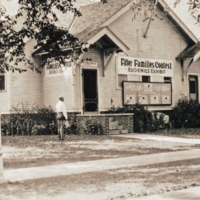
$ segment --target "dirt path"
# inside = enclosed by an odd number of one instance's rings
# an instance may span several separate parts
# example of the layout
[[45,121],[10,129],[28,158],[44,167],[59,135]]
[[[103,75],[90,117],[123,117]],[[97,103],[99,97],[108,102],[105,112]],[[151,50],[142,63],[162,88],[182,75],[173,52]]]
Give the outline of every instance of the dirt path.
[[25,168],[30,167],[43,166],[56,164],[71,163],[81,161],[99,160],[100,159],[123,157],[138,155],[150,154],[174,151],[187,150],[196,148],[200,147],[197,145],[177,143],[172,143],[160,141],[148,141],[131,138],[115,138],[108,136],[98,136],[94,137],[88,136],[70,136],[69,134],[64,142],[58,141],[57,136],[33,136],[3,137],[3,150],[4,168],[7,169]]
[[5,184],[1,185],[0,192],[0,196],[2,200],[33,199],[48,199],[52,200],[55,199],[64,200],[69,199],[78,200],[82,199],[93,200],[116,200],[127,199],[131,197],[141,196],[169,192],[199,185],[200,181],[200,159],[193,159],[193,160],[165,163],[154,165],[149,165],[141,167],[122,168],[122,169],[102,171],[98,172],[85,173],[77,175],[64,176],[42,179]]
[[[195,186],[199,185],[200,181],[200,159],[195,159],[191,160],[185,160],[177,162],[164,163],[157,165],[152,165],[119,169],[94,172],[49,178],[27,181],[12,183],[2,184],[0,188],[0,200],[39,200],[43,199],[50,200],[64,200],[68,199],[79,200],[125,200],[131,197],[141,196],[173,191]],[[38,137],[17,137],[3,138],[4,161],[7,169],[16,168],[46,165],[54,163],[71,162],[109,158],[114,158],[133,155],[139,155],[173,151],[199,148],[199,146],[178,143],[174,143],[153,141],[145,141],[134,139],[111,138],[107,136],[98,137],[82,136],[68,136],[65,142],[59,142],[56,136],[44,136]]]

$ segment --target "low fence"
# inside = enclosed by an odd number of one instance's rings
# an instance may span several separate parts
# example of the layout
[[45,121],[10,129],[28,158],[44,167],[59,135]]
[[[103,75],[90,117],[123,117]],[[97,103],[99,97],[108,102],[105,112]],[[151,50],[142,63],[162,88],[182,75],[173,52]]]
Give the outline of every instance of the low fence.
[[[114,114],[86,114],[82,115],[78,113],[68,113],[69,122],[71,126],[68,132],[75,133],[84,133],[89,131],[86,127],[86,122],[91,119],[94,120],[100,124],[103,130],[102,131],[103,134],[109,134],[130,133],[134,133],[134,114],[130,113],[122,114],[124,113]],[[50,115],[46,119],[40,116],[40,119],[38,114],[34,114],[24,115],[20,114],[4,115],[2,122],[2,135],[30,135],[57,134],[57,124],[56,120],[55,113],[52,113],[50,117]]]
[[[104,134],[109,134],[111,130],[110,129],[110,122],[118,122],[118,124],[116,126],[116,130],[118,130],[118,126],[119,125],[121,130],[121,127],[123,127],[122,131],[123,130],[127,130],[128,133],[133,133],[134,131],[134,114],[130,113],[125,113],[127,114],[118,113],[120,114],[86,114],[82,115],[80,114],[76,115],[76,121],[80,128],[80,132],[84,131],[85,127],[85,124],[88,119],[93,119],[97,121],[102,124]],[[112,130],[115,130],[113,127]]]

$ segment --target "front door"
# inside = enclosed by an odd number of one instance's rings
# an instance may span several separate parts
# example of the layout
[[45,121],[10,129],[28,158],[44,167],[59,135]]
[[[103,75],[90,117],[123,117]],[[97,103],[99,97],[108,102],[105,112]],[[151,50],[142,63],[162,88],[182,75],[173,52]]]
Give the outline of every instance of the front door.
[[197,76],[189,76],[189,95],[190,99],[198,101],[198,81]]
[[95,69],[83,69],[82,73],[83,79],[83,113],[87,113],[90,112],[94,113],[98,113],[98,97],[97,80],[97,70]]

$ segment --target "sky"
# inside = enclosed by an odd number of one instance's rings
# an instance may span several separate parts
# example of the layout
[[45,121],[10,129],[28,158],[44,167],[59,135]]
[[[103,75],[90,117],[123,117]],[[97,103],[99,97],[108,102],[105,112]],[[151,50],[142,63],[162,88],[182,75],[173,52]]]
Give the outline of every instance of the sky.
[[17,2],[19,1],[17,0],[0,0],[0,3],[6,8],[7,14],[12,16],[13,15],[17,12],[18,6]]
[[[181,2],[175,9],[173,5],[174,0],[165,0],[169,5],[172,9],[181,19],[193,32],[199,39],[200,37],[200,27],[199,25],[195,25],[195,21],[192,17],[188,12],[188,7],[187,2],[190,0],[181,0]],[[11,16],[16,14],[18,7],[17,3],[19,1],[17,0],[0,0],[0,3],[6,8],[7,12],[7,14],[11,15]],[[90,0],[93,1],[101,1],[99,0]],[[78,1],[80,0],[76,0]]]

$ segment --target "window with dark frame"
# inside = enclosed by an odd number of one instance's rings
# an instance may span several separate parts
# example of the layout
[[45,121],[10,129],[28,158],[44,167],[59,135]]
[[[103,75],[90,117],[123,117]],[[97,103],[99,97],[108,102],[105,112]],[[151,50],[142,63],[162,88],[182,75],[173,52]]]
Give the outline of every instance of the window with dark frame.
[[150,76],[142,76],[142,82],[150,82]]
[[3,74],[1,75],[0,76],[0,90],[5,90],[5,75]]
[[171,77],[164,77],[164,83],[171,83]]
[[198,76],[189,76],[189,80],[188,78],[189,82],[189,95],[190,99],[197,101],[198,101]]
[[[0,90],[5,90],[5,73],[1,71],[0,72]],[[3,60],[0,60],[0,65],[3,64]]]

